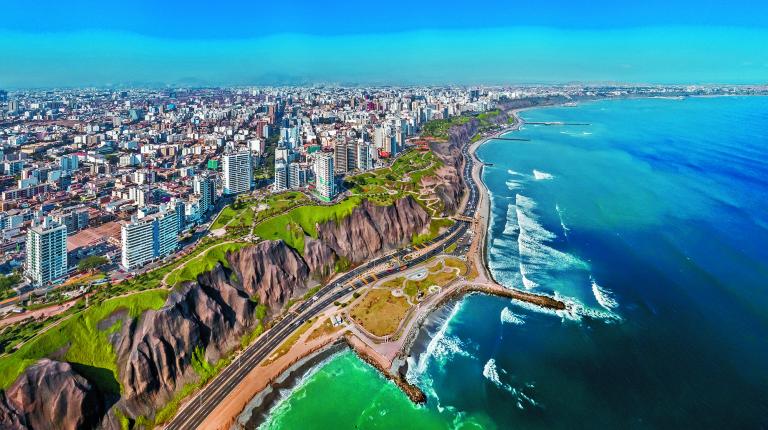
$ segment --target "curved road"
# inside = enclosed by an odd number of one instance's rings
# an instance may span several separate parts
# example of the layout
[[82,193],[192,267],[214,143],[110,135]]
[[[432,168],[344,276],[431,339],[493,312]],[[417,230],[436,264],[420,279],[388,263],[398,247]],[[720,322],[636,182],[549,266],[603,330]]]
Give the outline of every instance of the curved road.
[[[375,280],[392,274],[423,262],[430,258],[443,252],[447,246],[459,240],[466,232],[470,224],[465,221],[457,221],[449,229],[437,237],[415,248],[423,249],[441,242],[443,246],[438,246],[423,254],[406,259],[412,253],[417,254],[412,248],[405,248],[373,260],[346,273],[322,288],[309,299],[300,304],[295,310],[290,312],[266,332],[199,392],[169,424],[166,428],[170,430],[197,428],[214,408],[229,395],[245,376],[306,321],[317,315],[334,302]],[[474,217],[478,201],[478,187],[471,174],[474,161],[468,151],[468,143],[462,147],[462,153],[466,161],[463,173],[464,180],[471,192],[462,216]],[[405,263],[379,271],[360,279],[359,276],[394,259]]]

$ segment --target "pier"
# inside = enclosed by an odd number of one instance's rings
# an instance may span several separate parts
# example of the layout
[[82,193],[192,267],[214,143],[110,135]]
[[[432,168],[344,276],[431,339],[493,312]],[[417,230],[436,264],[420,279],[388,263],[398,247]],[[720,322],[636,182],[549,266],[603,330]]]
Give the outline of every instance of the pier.
[[516,138],[498,137],[497,137],[492,138],[496,140],[513,141],[530,141],[530,139],[524,138]]

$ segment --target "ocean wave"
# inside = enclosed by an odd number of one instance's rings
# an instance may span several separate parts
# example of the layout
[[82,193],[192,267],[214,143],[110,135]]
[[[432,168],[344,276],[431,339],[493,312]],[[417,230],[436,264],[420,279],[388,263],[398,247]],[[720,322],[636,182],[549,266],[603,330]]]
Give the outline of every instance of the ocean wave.
[[522,186],[522,182],[520,181],[510,179],[506,181],[506,185],[508,189],[508,190],[513,191],[521,188]]
[[438,330],[430,340],[424,352],[418,358],[416,366],[409,366],[409,373],[412,368],[414,373],[414,377],[425,372],[430,358],[443,363],[452,356],[457,355],[468,357],[472,355],[465,349],[466,345],[457,337],[448,335],[448,330],[451,322],[459,312],[463,305],[463,301],[458,301],[443,322]]
[[513,313],[507,306],[501,311],[500,318],[501,322],[510,324],[521,325],[525,323],[523,316]]
[[571,230],[565,225],[561,209],[558,204],[555,204],[555,209],[558,215],[558,216],[562,230],[563,230],[563,234],[566,239],[568,239],[568,232]]
[[533,175],[535,180],[549,180],[554,179],[554,175],[553,175],[549,173],[533,169]]
[[517,206],[513,203],[509,203],[507,211],[507,215],[505,227],[503,233],[505,235],[513,235],[519,233],[519,227],[517,217]]
[[555,312],[564,320],[569,320],[579,322],[585,317],[595,320],[600,320],[608,323],[621,321],[622,319],[619,315],[611,311],[607,311],[600,309],[596,309],[586,306],[582,303],[574,299],[560,296],[555,293],[555,298],[565,303],[566,305],[566,309],[557,311]]
[[558,250],[548,245],[558,236],[545,228],[539,221],[535,213],[536,203],[531,199],[517,193],[516,200],[516,213],[519,230],[518,238],[519,266],[523,284],[528,289],[535,288],[540,282],[536,277],[545,277],[549,271],[558,271],[574,269],[585,269],[589,266],[580,259],[570,254]]
[[597,302],[604,308],[609,311],[611,311],[619,305],[615,298],[613,292],[597,284],[597,282],[593,279],[591,279],[591,285],[593,294]]
[[495,359],[491,358],[485,363],[482,373],[484,377],[496,385],[501,387],[501,383],[495,362]]
[[524,409],[524,403],[535,407],[540,405],[533,399],[532,394],[527,394],[523,391],[527,389],[530,392],[535,385],[527,382],[523,388],[518,389],[509,384],[502,381],[499,373],[508,374],[504,369],[498,369],[495,359],[491,358],[484,364],[482,375],[497,387],[509,393],[515,398],[515,402],[518,408]]

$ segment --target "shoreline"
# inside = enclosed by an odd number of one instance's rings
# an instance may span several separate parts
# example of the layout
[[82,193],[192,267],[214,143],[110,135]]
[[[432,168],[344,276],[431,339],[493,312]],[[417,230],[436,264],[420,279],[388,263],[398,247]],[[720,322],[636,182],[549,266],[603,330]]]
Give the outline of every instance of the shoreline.
[[[257,428],[268,420],[271,412],[281,401],[280,390],[294,390],[299,387],[304,377],[317,369],[320,365],[348,348],[360,359],[370,365],[385,378],[394,384],[415,404],[425,404],[428,398],[419,387],[410,383],[405,376],[407,372],[407,359],[412,354],[417,338],[429,316],[447,303],[458,301],[471,294],[487,294],[511,299],[554,310],[565,310],[568,305],[553,297],[545,296],[505,287],[495,281],[487,264],[487,250],[486,241],[490,212],[490,194],[481,176],[486,163],[477,157],[476,150],[490,140],[510,132],[518,130],[526,123],[518,113],[538,106],[513,109],[507,112],[514,117],[515,123],[475,142],[468,142],[467,153],[474,161],[471,175],[478,188],[479,200],[477,208],[475,231],[476,236],[466,260],[469,269],[474,266],[478,275],[472,280],[466,279],[461,284],[446,288],[445,293],[410,317],[411,321],[403,321],[404,327],[395,356],[389,358],[384,356],[365,340],[356,335],[356,331],[348,328],[327,339],[322,346],[306,349],[291,361],[275,372],[273,367],[271,373],[275,373],[259,389],[251,390],[253,394],[244,401],[240,400],[241,407],[233,414],[235,408],[228,408],[229,419],[217,420],[206,419],[201,428],[218,428],[246,429]],[[266,371],[260,363],[251,372]]]

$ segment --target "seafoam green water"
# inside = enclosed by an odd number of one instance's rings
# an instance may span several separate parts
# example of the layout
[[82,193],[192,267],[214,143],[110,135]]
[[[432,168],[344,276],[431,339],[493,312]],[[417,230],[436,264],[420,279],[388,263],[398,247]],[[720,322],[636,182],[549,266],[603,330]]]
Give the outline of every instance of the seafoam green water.
[[543,313],[500,298],[474,295],[437,313],[428,325],[412,360],[409,377],[429,395],[428,405],[417,409],[400,392],[350,353],[340,355],[305,380],[277,406],[265,428],[307,428],[763,428],[768,426],[768,169],[768,98],[752,98],[646,99],[598,102],[524,112],[527,121],[589,123],[581,126],[527,125],[514,136],[530,138],[530,142],[491,141],[480,149],[479,157],[494,164],[483,172],[492,196],[489,254],[493,274],[503,284],[560,296],[580,311],[574,315]]

